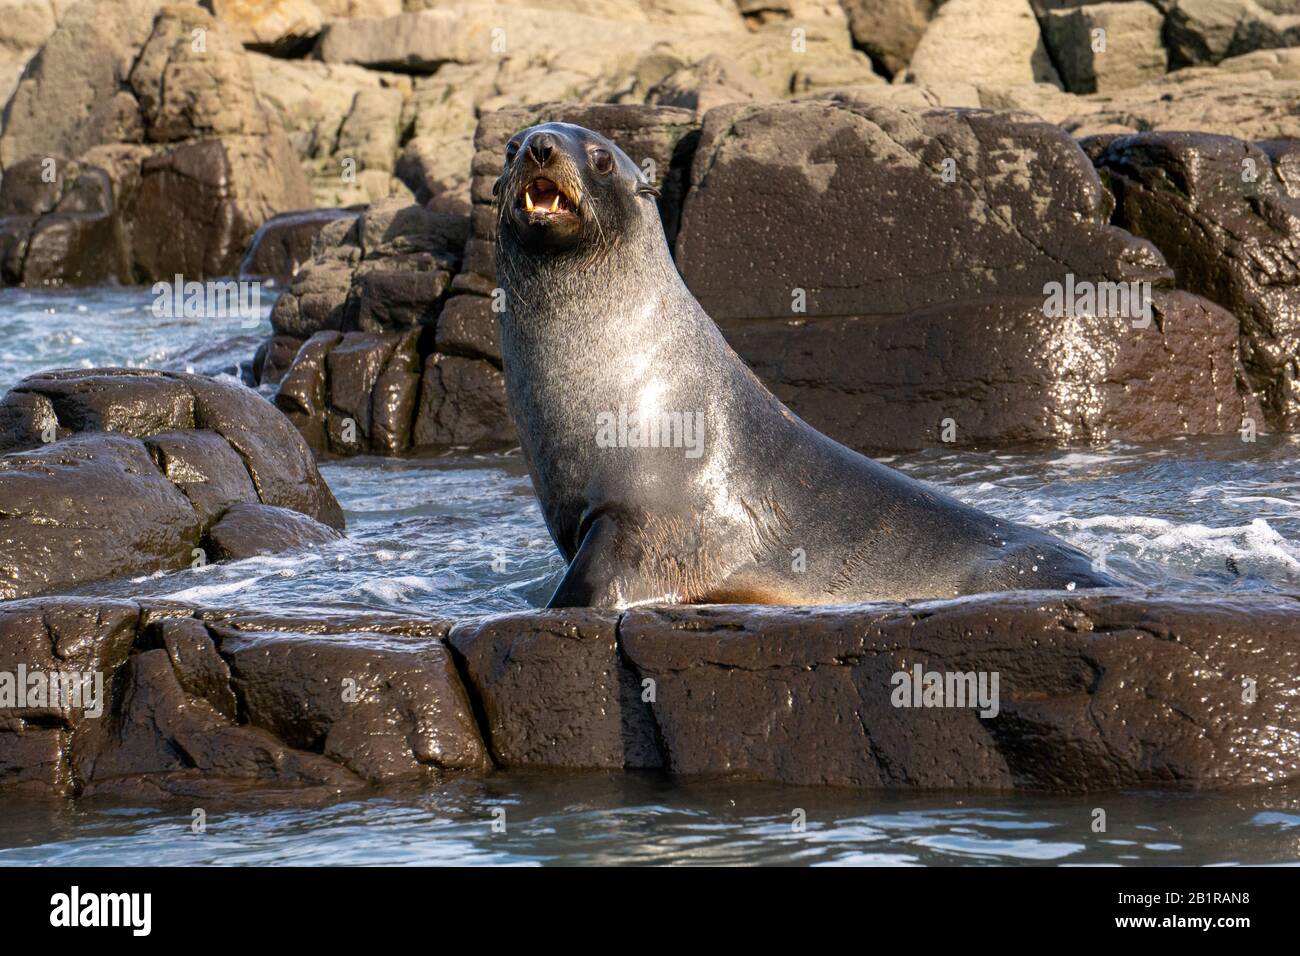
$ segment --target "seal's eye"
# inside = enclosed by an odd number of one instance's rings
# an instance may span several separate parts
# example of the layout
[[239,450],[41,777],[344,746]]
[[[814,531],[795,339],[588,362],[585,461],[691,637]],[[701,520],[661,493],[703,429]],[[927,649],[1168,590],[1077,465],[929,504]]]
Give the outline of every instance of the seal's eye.
[[508,165],[513,162],[517,155],[519,150],[519,144],[515,142],[510,142],[506,148],[505,160]]
[[591,151],[589,155],[590,161],[597,172],[601,174],[607,174],[613,169],[614,161],[610,152],[601,148],[596,148]]

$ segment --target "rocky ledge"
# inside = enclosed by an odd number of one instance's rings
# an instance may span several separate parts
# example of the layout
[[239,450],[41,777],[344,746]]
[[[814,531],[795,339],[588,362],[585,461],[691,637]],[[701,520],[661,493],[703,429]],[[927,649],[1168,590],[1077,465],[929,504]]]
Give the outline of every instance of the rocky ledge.
[[881,104],[855,92],[789,102],[721,105],[701,115],[670,106],[552,104],[486,113],[477,128],[469,220],[391,199],[319,231],[309,260],[274,307],[273,330],[253,366],[259,383],[279,384],[278,403],[318,453],[405,455],[509,447],[518,441],[507,409],[498,338],[492,185],[509,135],[537,122],[559,120],[601,130],[656,176],[664,228],[682,277],[743,359],[795,413],[842,443],[866,452],[961,445],[1127,440],[1294,430],[1300,422],[1298,349],[1300,199],[1294,141],[1249,142],[1220,135],[1160,132],[1098,135],[1082,142],[1031,115]]
[[[794,784],[889,788],[1082,791],[1134,786],[1241,789],[1300,778],[1300,604],[1292,595],[1176,596],[1115,590],[1078,594],[1022,592],[935,602],[810,609],[729,606],[639,609],[620,614],[589,610],[530,612],[460,622],[379,615],[276,616],[141,602],[56,598],[20,600],[0,607],[0,789],[64,795],[297,795],[311,799],[382,784],[436,780],[440,774],[508,768],[653,769],[675,776],[721,775]],[[68,674],[86,681],[81,700],[36,695],[38,688],[68,683]]]
[[197,375],[126,369],[57,370],[23,379],[0,402],[0,600],[22,597],[103,579],[178,569],[199,563],[315,544],[336,538],[343,525],[342,510],[321,477],[309,449],[290,423],[264,399],[242,386]]

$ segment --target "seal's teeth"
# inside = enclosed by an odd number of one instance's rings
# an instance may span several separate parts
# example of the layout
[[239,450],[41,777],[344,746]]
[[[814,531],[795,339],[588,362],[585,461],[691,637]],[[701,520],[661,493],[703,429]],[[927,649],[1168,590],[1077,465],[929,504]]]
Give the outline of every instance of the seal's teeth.
[[529,190],[526,190],[525,194],[526,208],[530,212],[534,210],[534,204]]
[[558,193],[557,193],[550,208],[550,212],[554,213],[558,211],[559,206],[560,202],[560,197]]

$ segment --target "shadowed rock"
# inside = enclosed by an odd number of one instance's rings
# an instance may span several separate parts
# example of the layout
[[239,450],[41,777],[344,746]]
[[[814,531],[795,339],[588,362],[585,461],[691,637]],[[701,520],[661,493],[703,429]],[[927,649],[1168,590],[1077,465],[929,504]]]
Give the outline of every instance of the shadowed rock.
[[359,215],[358,211],[343,209],[318,209],[283,214],[273,217],[261,226],[251,240],[239,267],[240,278],[270,278],[285,284],[291,282],[300,266],[310,260],[315,241],[327,224],[340,220],[351,221]]

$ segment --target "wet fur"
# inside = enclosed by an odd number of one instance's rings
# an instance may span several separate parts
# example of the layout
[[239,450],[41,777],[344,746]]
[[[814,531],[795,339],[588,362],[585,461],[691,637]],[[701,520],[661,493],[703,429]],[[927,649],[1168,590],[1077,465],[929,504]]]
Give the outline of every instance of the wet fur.
[[[497,182],[497,270],[506,295],[501,342],[509,399],[548,528],[570,567],[551,604],[622,607],[643,602],[816,604],[950,596],[992,590],[1106,586],[1117,582],[1092,570],[1088,557],[1043,533],[991,517],[836,443],[793,415],[755,378],[686,288],[672,262],[654,199],[635,164],[613,144],[588,129],[549,123],[516,135],[521,151]],[[681,449],[600,448],[596,441],[596,414],[636,408],[645,388],[662,388],[664,410],[705,413],[703,457],[688,460]],[[581,191],[580,227],[569,244],[538,248],[514,209],[522,185],[540,170],[525,146],[539,132],[561,144],[547,177]],[[590,150],[599,147],[615,155],[615,169],[602,177],[589,163]],[[806,571],[793,571],[795,548],[806,554]]]

